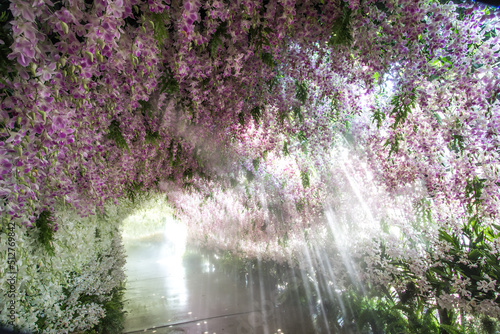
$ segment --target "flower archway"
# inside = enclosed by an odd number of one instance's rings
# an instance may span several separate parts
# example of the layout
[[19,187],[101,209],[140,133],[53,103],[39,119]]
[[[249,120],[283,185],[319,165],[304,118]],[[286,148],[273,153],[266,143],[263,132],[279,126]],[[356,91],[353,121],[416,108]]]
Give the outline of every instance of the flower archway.
[[[120,244],[112,232],[121,218],[105,219],[124,199],[139,204],[142,192],[166,194],[176,213],[191,228],[190,236],[213,247],[291,262],[297,260],[303,245],[327,245],[332,239],[331,258],[345,254],[338,247],[347,247],[368,286],[389,286],[400,295],[408,291],[426,307],[437,307],[442,324],[450,327],[457,311],[500,315],[500,291],[495,284],[499,275],[499,143],[500,115],[498,9],[477,4],[400,0],[327,1],[241,0],[237,1],[161,0],[36,1],[14,0],[2,5],[0,36],[0,123],[1,269],[0,285],[15,292],[1,304],[0,320],[23,329],[51,332],[91,328],[104,314],[102,306],[121,277],[118,273],[103,295],[90,301],[71,294],[68,285],[80,290],[83,265],[113,249],[111,242]],[[43,271],[43,263],[61,253],[64,235],[75,229],[95,230],[90,244],[103,248],[72,269],[61,266],[61,272]],[[52,325],[46,320],[69,309],[42,311],[47,305],[38,300],[53,285],[62,301],[88,315]],[[36,288],[33,278],[44,274],[52,284]],[[96,230],[110,230],[104,247]],[[340,259],[338,271],[347,263]]]

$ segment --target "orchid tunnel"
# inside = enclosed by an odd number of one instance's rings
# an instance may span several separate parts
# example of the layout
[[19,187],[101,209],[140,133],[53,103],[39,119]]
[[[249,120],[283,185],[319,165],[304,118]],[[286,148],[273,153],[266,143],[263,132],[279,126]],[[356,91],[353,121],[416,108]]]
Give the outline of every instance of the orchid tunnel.
[[[500,317],[500,9],[479,3],[430,0],[12,0],[0,3],[0,325],[34,333],[121,333],[120,320],[125,277],[125,254],[122,241],[123,224],[135,224],[128,218],[152,208],[175,218],[186,227],[188,240],[238,263],[259,263],[275,274],[276,283],[290,288],[281,295],[283,303],[300,291],[315,301],[311,327],[302,333],[496,333]],[[277,275],[283,267],[305,269],[307,276],[288,278]]]

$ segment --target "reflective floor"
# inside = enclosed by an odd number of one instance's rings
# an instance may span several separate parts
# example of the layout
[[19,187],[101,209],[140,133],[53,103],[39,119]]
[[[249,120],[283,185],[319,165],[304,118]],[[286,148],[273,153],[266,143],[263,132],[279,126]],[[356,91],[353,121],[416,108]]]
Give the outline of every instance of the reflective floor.
[[254,333],[291,333],[290,328],[296,328],[291,332],[300,333],[309,333],[307,329],[298,324],[294,324],[300,311],[292,308],[285,309],[278,307],[276,288],[269,288],[261,273],[258,277],[239,268],[228,268],[227,264],[222,265],[216,255],[207,255],[194,248],[186,248],[182,238],[167,237],[167,234],[158,234],[147,238],[126,241],[125,245],[128,257],[126,267],[128,278],[125,298],[127,315],[125,325],[125,332],[170,333],[229,333],[233,334]]

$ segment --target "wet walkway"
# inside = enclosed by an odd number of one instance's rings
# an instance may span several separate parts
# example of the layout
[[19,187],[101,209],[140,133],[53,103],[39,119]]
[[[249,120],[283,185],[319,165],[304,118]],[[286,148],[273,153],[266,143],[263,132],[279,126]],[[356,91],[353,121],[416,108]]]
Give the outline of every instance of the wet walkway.
[[127,313],[125,325],[125,333],[179,333],[242,334],[257,333],[261,334],[284,333],[308,333],[307,329],[293,323],[300,319],[295,312],[278,307],[277,294],[265,284],[266,279],[257,278],[240,268],[228,268],[226,264],[222,265],[216,255],[206,255],[195,249],[186,249],[182,238],[168,237],[162,233],[146,238],[126,241],[125,245],[128,257],[126,268],[128,277],[127,284],[125,309]]

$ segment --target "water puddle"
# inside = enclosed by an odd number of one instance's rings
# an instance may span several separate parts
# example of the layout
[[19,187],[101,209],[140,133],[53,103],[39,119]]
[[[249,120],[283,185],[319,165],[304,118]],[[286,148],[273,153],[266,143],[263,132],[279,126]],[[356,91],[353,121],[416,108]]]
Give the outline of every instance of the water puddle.
[[245,260],[226,255],[222,256],[193,246],[184,246],[162,234],[140,239],[127,241],[125,245],[128,256],[126,268],[128,277],[125,299],[127,315],[124,332],[171,333],[230,333],[234,334],[259,333],[314,333],[314,310],[304,308],[303,292],[297,284],[293,284],[291,277],[297,273],[278,265]]

